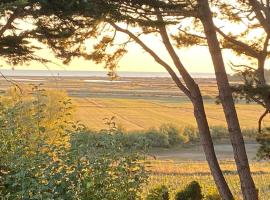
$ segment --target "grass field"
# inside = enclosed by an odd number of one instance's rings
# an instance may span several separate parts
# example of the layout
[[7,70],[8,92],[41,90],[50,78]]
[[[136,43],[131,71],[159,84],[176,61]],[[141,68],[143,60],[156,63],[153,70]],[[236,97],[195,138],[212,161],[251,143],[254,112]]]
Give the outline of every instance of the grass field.
[[[127,130],[144,130],[154,127],[156,128],[163,124],[170,123],[180,128],[186,126],[196,126],[195,120],[193,114],[192,104],[175,85],[170,78],[121,78],[116,82],[109,82],[106,78],[94,77],[77,78],[67,77],[63,78],[43,77],[9,77],[21,87],[31,87],[30,84],[37,84],[42,83],[42,88],[47,89],[65,90],[73,101],[76,110],[75,117],[86,125],[91,129],[100,129],[105,127],[103,118],[115,116],[117,124]],[[196,79],[201,89],[203,97],[205,101],[205,107],[210,126],[226,126],[223,110],[221,105],[215,105],[215,98],[218,94],[216,84],[214,79]],[[246,104],[242,102],[236,105],[240,122],[242,128],[257,128],[257,121],[263,111],[262,107],[255,104]],[[2,78],[0,81],[0,91],[4,91],[9,87],[14,85]],[[264,125],[268,124],[270,119],[265,118]]]
[[[110,117],[115,116],[117,124],[128,130],[143,130],[159,126],[165,123],[169,123],[178,127],[191,126],[197,126],[193,114],[193,109],[191,103],[185,102],[186,101],[173,102],[158,100],[129,99],[113,98],[73,98],[76,109],[76,117],[89,127],[95,129],[105,128],[103,119],[106,117]],[[257,120],[263,111],[261,107],[257,105],[237,104],[236,106],[242,128],[257,128]],[[221,105],[217,105],[214,103],[208,101],[205,105],[205,107],[210,126],[225,126],[225,120],[223,111]],[[269,122],[268,120],[263,123]]]
[[[216,194],[217,192],[213,179],[210,173],[206,162],[199,162],[195,161],[189,162],[176,162],[153,161],[150,165],[150,169],[152,172],[152,174],[149,181],[151,183],[147,185],[144,192],[145,195],[150,189],[159,185],[165,185],[169,187],[171,199],[172,199],[176,192],[182,189],[189,183],[193,180],[198,181],[202,187],[202,191],[205,197],[210,194]],[[250,164],[252,173],[256,186],[259,190],[259,196],[261,200],[270,200],[270,167],[269,163],[262,163],[254,162]],[[235,171],[235,165],[231,162],[225,161],[221,163],[221,168],[223,169],[227,183],[228,183],[233,193],[236,200],[242,199],[240,189],[240,185],[238,177]]]
[[[86,124],[89,128],[96,129],[104,128],[104,118],[115,116],[117,124],[128,130],[141,130],[159,126],[165,123],[171,123],[178,127],[189,126],[196,126],[191,103],[179,90],[169,78],[122,78],[117,82],[110,82],[105,78],[94,77],[82,78],[63,78],[57,79],[50,77],[19,77],[14,78],[10,78],[18,81],[15,82],[24,87],[25,85],[43,83],[42,88],[58,89],[65,90],[72,99],[76,108],[76,118]],[[213,126],[220,125],[225,125],[225,120],[222,107],[215,104],[215,98],[218,94],[217,88],[214,79],[198,79],[197,81],[201,89],[203,97],[205,100],[205,106],[209,124]],[[263,110],[260,106],[252,104],[248,105],[243,102],[236,105],[239,117],[242,128],[257,128],[257,120],[260,116]],[[4,91],[13,84],[0,78],[0,90]],[[266,120],[264,123],[270,122]]]

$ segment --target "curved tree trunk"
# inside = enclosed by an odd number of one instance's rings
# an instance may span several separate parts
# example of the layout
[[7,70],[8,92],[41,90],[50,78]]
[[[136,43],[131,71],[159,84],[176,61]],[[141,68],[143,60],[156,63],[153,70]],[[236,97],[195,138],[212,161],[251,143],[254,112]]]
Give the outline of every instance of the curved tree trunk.
[[232,200],[233,198],[232,194],[224,177],[219,165],[215,152],[214,147],[211,136],[208,123],[205,112],[202,98],[200,90],[194,79],[190,76],[181,63],[179,58],[176,54],[171,44],[167,33],[165,27],[162,27],[160,31],[161,36],[163,37],[164,43],[175,64],[183,78],[188,88],[183,84],[179,78],[168,64],[164,61],[152,50],[144,43],[137,37],[131,32],[118,26],[114,23],[110,22],[110,23],[116,30],[126,34],[131,38],[138,44],[148,53],[154,58],[157,63],[158,63],[166,69],[177,86],[192,102],[194,107],[194,113],[197,123],[200,135],[200,139],[205,153],[208,164],[220,194],[222,198],[228,200]]
[[262,131],[262,121],[264,118],[269,112],[269,111],[267,108],[265,111],[260,117],[258,121],[258,132],[261,133]]
[[196,119],[200,135],[200,141],[202,146],[210,169],[217,187],[221,197],[225,200],[232,200],[234,199],[232,194],[225,179],[221,170],[216,156],[208,123],[205,111],[202,97],[199,89],[197,85],[196,92],[196,97],[195,95],[192,101],[194,108],[194,115]]
[[207,0],[198,0],[199,6],[200,18],[204,27],[204,31],[207,39],[208,45],[212,58],[215,70],[217,83],[218,84],[219,92],[228,127],[229,132],[233,148],[235,161],[236,161],[237,169],[240,179],[242,192],[245,200],[258,200],[258,194],[253,180],[251,174],[248,159],[246,152],[243,136],[241,130],[231,91],[223,60],[221,51],[217,37],[212,17],[212,14]]
[[258,59],[258,64],[257,75],[260,82],[260,85],[265,85],[266,83],[264,71],[265,61],[266,57],[263,56],[262,58]]
[[[219,165],[215,152],[213,144],[205,111],[203,101],[200,90],[194,79],[193,79],[185,68],[177,54],[174,49],[170,41],[165,25],[164,24],[159,26],[159,30],[164,44],[175,65],[183,79],[190,93],[189,97],[193,104],[194,110],[194,115],[196,119],[199,131],[201,144],[203,148],[209,167],[214,178],[216,185],[221,196],[224,199],[230,200],[233,199],[233,196],[224,177]],[[161,15],[158,15],[158,20],[163,21]]]

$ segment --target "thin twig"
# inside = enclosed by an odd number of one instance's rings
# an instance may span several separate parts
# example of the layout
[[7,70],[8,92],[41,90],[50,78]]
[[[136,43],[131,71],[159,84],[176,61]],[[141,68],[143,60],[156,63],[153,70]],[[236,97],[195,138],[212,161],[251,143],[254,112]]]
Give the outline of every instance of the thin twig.
[[0,70],[0,74],[5,80],[13,85],[20,90],[21,95],[23,92],[22,88],[19,86],[19,84],[12,80],[7,78]]

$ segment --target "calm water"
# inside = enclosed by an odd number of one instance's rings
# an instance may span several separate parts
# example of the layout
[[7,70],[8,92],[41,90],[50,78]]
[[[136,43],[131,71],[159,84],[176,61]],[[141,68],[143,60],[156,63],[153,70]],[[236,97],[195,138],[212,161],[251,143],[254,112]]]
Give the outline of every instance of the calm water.
[[[42,76],[69,77],[106,77],[108,72],[104,71],[77,71],[57,70],[6,70],[0,70],[3,75],[8,76],[18,76],[37,77]],[[169,77],[168,73],[164,72],[127,72],[119,71],[118,74],[121,77]],[[193,78],[215,78],[215,75],[212,73],[193,73],[191,74]]]

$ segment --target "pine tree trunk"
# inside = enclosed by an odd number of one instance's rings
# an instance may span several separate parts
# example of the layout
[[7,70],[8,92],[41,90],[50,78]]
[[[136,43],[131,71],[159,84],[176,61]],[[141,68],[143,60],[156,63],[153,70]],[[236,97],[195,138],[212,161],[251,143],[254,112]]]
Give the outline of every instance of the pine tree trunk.
[[208,42],[208,46],[211,54],[213,63],[214,65],[219,92],[228,127],[229,132],[234,153],[234,157],[236,162],[237,168],[241,183],[241,187],[244,199],[247,200],[258,200],[258,194],[253,180],[251,174],[248,160],[245,147],[243,136],[241,131],[237,114],[231,92],[229,83],[224,64],[220,47],[213,22],[211,11],[207,0],[198,0],[199,6],[200,18],[204,27],[204,31]]
[[[169,38],[168,34],[164,25],[159,27],[161,37],[165,46],[175,65],[183,79],[186,85],[190,92],[190,96],[189,97],[193,104],[194,110],[194,115],[196,119],[199,131],[201,143],[210,169],[215,181],[216,185],[221,196],[224,199],[230,200],[233,199],[233,196],[224,177],[219,165],[215,152],[214,148],[205,111],[203,101],[200,90],[198,86],[194,80],[186,70],[184,66],[181,62],[172,45]],[[163,21],[159,14],[158,19],[161,21]],[[181,87],[178,88],[181,90]]]
[[193,101],[194,111],[194,115],[196,119],[199,131],[200,137],[200,141],[202,146],[210,169],[220,195],[224,200],[232,200],[234,199],[232,194],[225,179],[221,170],[215,153],[214,146],[212,140],[208,123],[205,111],[202,97],[199,89],[197,85],[196,92],[196,97],[195,95],[192,101]]
[[265,61],[266,57],[262,56],[264,57],[258,59],[258,64],[257,75],[261,86],[262,85],[264,86],[266,83],[264,71]]
[[185,93],[189,97],[193,104],[194,108],[194,114],[196,118],[199,130],[201,142],[211,171],[220,194],[223,199],[229,200],[234,199],[224,177],[216,157],[214,148],[212,140],[210,133],[209,127],[205,112],[202,98],[200,90],[198,86],[193,79],[185,69],[181,63],[179,58],[173,48],[171,44],[165,27],[160,27],[160,33],[163,39],[163,41],[169,53],[173,60],[175,65],[178,69],[185,82],[188,87],[188,89],[184,86],[178,77],[168,64],[161,59],[155,52],[146,46],[139,38],[134,35],[129,31],[121,28],[115,24],[111,23],[112,26],[118,31],[122,32],[126,34],[136,42],[147,52],[155,59],[155,61],[165,68],[169,73],[172,79],[181,91]]

